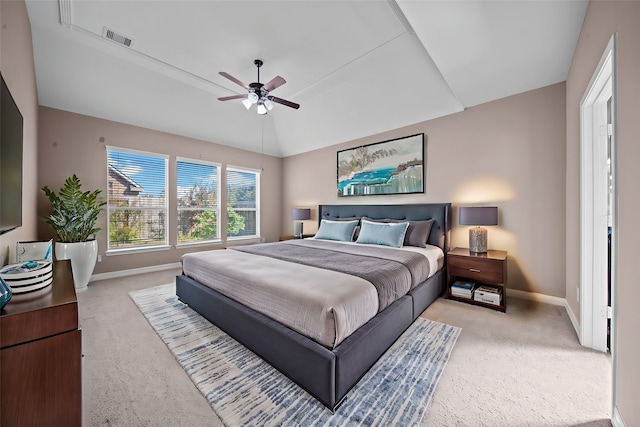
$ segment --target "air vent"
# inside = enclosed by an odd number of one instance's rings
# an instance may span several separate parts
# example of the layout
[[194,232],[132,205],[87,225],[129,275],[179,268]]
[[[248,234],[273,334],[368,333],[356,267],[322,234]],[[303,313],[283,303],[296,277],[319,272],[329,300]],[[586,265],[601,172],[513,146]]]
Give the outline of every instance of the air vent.
[[72,28],[72,21],[71,0],[59,0],[60,24],[68,28]]
[[106,27],[104,27],[103,33],[103,37],[104,37],[127,47],[131,47],[133,43],[133,40]]

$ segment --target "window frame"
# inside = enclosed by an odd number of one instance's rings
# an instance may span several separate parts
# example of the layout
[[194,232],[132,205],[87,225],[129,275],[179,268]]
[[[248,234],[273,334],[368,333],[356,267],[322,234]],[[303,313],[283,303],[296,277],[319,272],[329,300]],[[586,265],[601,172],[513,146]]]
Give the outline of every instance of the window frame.
[[[107,154],[106,169],[107,187],[106,223],[106,240],[107,248],[105,254],[106,256],[167,250],[171,248],[169,240],[169,229],[170,225],[168,184],[169,178],[169,155],[139,150],[121,147],[111,146],[105,146]],[[152,157],[158,158],[164,160],[164,206],[159,209],[164,209],[164,242],[160,244],[119,248],[112,248],[110,238],[110,216],[112,208],[109,202],[109,151],[115,151]],[[141,208],[140,210],[145,210],[158,209],[158,207]]]
[[[219,243],[222,241],[221,218],[221,193],[222,163],[176,156],[175,168],[176,184],[175,189],[176,211],[177,215],[176,220],[176,248],[183,247],[203,245],[206,245],[214,243]],[[217,186],[218,186],[215,209],[198,208],[181,208],[178,204],[178,162],[191,163],[208,166],[215,166],[217,169]],[[185,242],[179,242],[178,226],[181,210],[216,210],[217,226],[217,234],[215,238],[211,239]]]
[[[225,237],[227,241],[253,240],[261,237],[260,225],[261,221],[260,209],[261,187],[260,183],[262,170],[258,169],[232,165],[227,165],[225,169],[225,231]],[[229,185],[228,175],[230,171],[255,174],[256,178],[256,193],[255,208],[242,208],[241,211],[250,212],[256,212],[256,229],[254,235],[234,236],[228,236],[228,216],[227,212],[229,205],[228,187]]]

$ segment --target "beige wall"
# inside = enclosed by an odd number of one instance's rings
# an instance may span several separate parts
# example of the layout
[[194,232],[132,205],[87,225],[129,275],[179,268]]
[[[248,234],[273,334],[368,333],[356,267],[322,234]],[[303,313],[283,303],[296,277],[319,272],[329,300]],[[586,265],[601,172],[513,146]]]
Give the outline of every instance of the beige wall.
[[[313,220],[305,222],[305,231],[317,230],[317,204],[358,204],[389,204],[451,201],[454,206],[453,246],[468,247],[468,227],[457,226],[457,207],[464,205],[495,205],[499,207],[499,226],[489,228],[489,249],[508,250],[508,287],[560,297],[565,295],[564,247],[565,168],[565,85],[562,83],[470,108],[460,113],[377,135],[284,159],[283,182],[283,230],[291,230],[290,209],[295,206],[313,207]],[[426,144],[426,193],[417,195],[352,197],[340,198],[336,197],[336,151],[361,145],[424,132]]]
[[[84,190],[100,189],[104,198],[107,193],[107,168],[106,145],[169,155],[169,189],[176,187],[175,166],[176,156],[222,163],[223,167],[230,165],[259,169],[263,166],[261,178],[261,234],[269,241],[276,241],[280,234],[281,215],[282,159],[193,139],[45,107],[41,107],[38,158],[40,173],[38,183],[40,188],[45,185],[56,191],[60,188],[67,177],[76,174],[80,179]],[[176,249],[177,229],[177,211],[169,209],[169,241],[173,248],[169,250],[122,255],[104,256],[107,248],[107,220],[104,212],[99,216],[98,226],[103,229],[97,236],[102,262],[97,264],[94,274],[178,262],[182,254],[191,251],[203,250],[222,246],[215,245]],[[50,205],[44,194],[40,191],[38,209],[39,216],[46,216],[50,210]],[[40,238],[54,237],[53,230],[42,222],[39,232]],[[176,207],[176,193],[169,190],[170,206]]]
[[0,1],[0,69],[7,85],[23,117],[23,174],[22,227],[0,236],[0,266],[15,262],[15,242],[23,240],[34,240],[37,235],[38,218],[36,209],[38,188],[37,177],[37,145],[38,123],[38,104],[31,32],[31,27],[24,1]]
[[[636,257],[640,231],[635,226],[640,199],[636,186],[640,179],[637,161],[640,157],[640,81],[637,76],[640,69],[640,2],[591,1],[566,85],[556,85],[475,107],[458,114],[281,160],[264,156],[261,233],[270,240],[291,232],[290,208],[294,206],[315,206],[319,203],[401,203],[452,201],[455,205],[494,204],[500,207],[500,225],[489,230],[489,247],[509,251],[509,283],[511,287],[565,297],[576,315],[580,310],[575,294],[579,276],[579,101],[612,33],[618,32],[618,113],[617,134],[618,224],[617,303],[616,396],[618,409],[627,426],[640,425],[640,407],[636,404],[640,379],[640,336],[635,325],[640,324],[640,296],[636,284],[640,269]],[[88,188],[106,189],[106,153],[98,138],[105,137],[106,144],[197,158],[259,168],[259,155],[218,145],[45,108],[38,109],[30,25],[24,1],[0,1],[0,69],[24,117],[24,137],[23,227],[0,237],[0,265],[14,261],[15,242],[51,235],[38,218],[46,213],[47,203],[40,189],[45,184],[57,189],[68,175],[76,172]],[[425,132],[427,168],[425,195],[340,198],[335,197],[335,166],[337,150],[420,132]],[[178,261],[181,251],[175,250],[131,256],[105,257],[96,273]],[[466,246],[466,227],[455,226],[452,235],[454,245]],[[99,235],[101,255],[105,253],[105,231]],[[304,224],[308,232],[316,229],[314,220]],[[102,214],[99,225],[106,229],[106,218]],[[566,222],[557,221],[566,215]]]
[[594,72],[612,34],[617,33],[617,105],[616,141],[617,159],[616,172],[618,197],[617,264],[614,268],[617,279],[615,294],[616,344],[614,351],[617,367],[614,392],[617,408],[627,426],[640,426],[640,409],[639,402],[640,390],[640,335],[637,328],[640,323],[640,292],[637,284],[640,273],[640,264],[638,260],[638,244],[640,233],[637,225],[640,208],[640,194],[637,187],[640,182],[640,169],[637,164],[640,156],[640,3],[636,1],[592,1],[589,6],[567,81],[567,161],[566,248],[567,270],[566,278],[567,300],[574,313],[580,313],[575,289],[579,286],[580,267],[579,262],[579,147],[580,143],[579,112],[580,102]]

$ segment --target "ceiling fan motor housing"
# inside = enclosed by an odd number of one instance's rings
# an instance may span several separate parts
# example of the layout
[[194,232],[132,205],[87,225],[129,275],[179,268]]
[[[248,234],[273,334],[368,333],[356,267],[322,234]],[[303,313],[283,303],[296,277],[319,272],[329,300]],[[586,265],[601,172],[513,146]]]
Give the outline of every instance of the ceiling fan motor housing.
[[249,92],[255,93],[258,97],[260,99],[267,97],[269,92],[265,89],[263,84],[258,82],[254,82],[249,84]]

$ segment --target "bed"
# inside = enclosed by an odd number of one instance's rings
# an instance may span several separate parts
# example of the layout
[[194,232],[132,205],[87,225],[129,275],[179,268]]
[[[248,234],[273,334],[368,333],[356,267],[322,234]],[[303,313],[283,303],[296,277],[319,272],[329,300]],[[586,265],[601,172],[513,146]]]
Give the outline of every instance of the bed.
[[[378,359],[425,309],[444,292],[447,277],[443,258],[436,269],[426,280],[410,286],[406,292],[387,304],[379,301],[380,309],[360,326],[337,337],[312,338],[279,320],[277,309],[267,314],[238,302],[233,290],[242,287],[251,268],[237,268],[244,274],[234,277],[226,271],[206,280],[186,268],[176,279],[176,293],[179,299],[290,378],[331,410],[335,411],[350,390]],[[346,221],[363,218],[417,221],[433,220],[427,243],[440,249],[443,255],[449,250],[449,237],[451,225],[451,203],[446,203],[397,205],[319,205],[319,220]],[[294,277],[303,268],[296,263],[277,259],[274,264],[281,264]],[[287,249],[301,250],[314,244],[299,241],[276,243]],[[195,258],[201,255],[187,254],[183,257],[183,266],[192,265]],[[239,251],[232,250],[223,252],[240,257]],[[265,254],[249,253],[248,257],[260,257]],[[256,262],[256,274],[264,274]],[[331,281],[334,273],[327,273],[326,280]],[[212,280],[222,291],[211,288]],[[256,245],[256,250],[274,245]],[[262,280],[275,285],[280,280]],[[259,258],[249,258],[250,264]],[[237,258],[240,267],[243,259]]]

